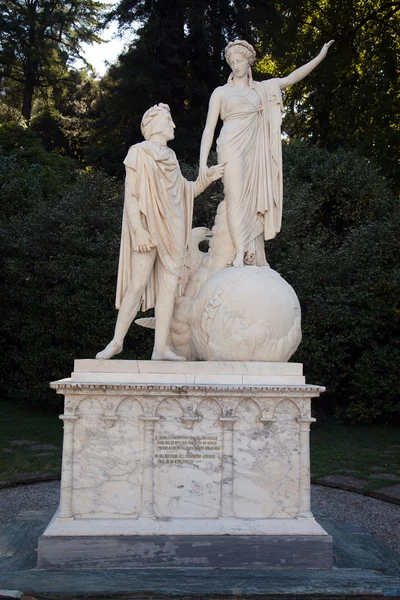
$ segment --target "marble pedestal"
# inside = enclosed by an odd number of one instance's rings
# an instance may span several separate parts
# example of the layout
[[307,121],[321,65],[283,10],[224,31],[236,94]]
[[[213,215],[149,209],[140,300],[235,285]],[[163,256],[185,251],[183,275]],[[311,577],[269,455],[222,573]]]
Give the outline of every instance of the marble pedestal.
[[305,384],[301,363],[219,362],[185,362],[77,360],[71,377],[51,384],[57,392],[65,395],[63,458],[60,507],[39,541],[38,568],[74,568],[166,566],[231,567],[295,567],[328,568],[332,566],[332,539],[313,518],[310,508],[309,430],[311,421],[310,399],[318,396],[325,388]]

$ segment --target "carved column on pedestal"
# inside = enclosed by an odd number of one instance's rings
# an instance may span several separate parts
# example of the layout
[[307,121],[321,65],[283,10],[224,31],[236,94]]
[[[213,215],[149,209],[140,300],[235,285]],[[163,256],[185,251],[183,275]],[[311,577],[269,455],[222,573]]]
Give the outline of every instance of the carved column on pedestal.
[[298,418],[297,421],[299,424],[299,508],[298,517],[312,517],[310,502],[310,496],[311,492],[310,485],[310,449],[309,438],[310,424],[316,420],[310,417],[308,418]]
[[139,514],[139,518],[155,518],[154,507],[154,435],[155,423],[159,421],[159,417],[145,416],[141,416],[140,418],[144,423],[143,469],[142,486],[142,503],[141,510]]
[[224,518],[235,517],[233,506],[233,431],[234,423],[239,419],[235,417],[220,417],[219,420],[222,425],[222,477],[221,496],[219,517]]
[[62,461],[62,473],[60,495],[60,504],[58,517],[63,518],[73,517],[72,504],[73,482],[74,441],[74,433],[75,421],[80,417],[72,415],[66,415],[64,414],[59,417],[64,423],[63,427],[64,431]]

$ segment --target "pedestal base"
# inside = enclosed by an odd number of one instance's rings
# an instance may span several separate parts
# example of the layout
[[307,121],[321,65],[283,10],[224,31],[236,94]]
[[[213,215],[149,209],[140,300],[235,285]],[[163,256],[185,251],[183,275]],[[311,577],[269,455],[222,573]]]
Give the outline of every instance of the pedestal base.
[[39,544],[38,565],[42,568],[96,568],[100,566],[149,566],[153,565],[215,567],[332,567],[332,539],[315,521],[310,511],[309,429],[311,421],[310,403],[324,388],[305,384],[301,365],[292,363],[188,362],[182,363],[86,360],[76,361],[73,377],[52,384],[65,398],[63,462],[59,511],[44,533]]
[[195,535],[179,536],[126,536],[103,536],[41,537],[39,541],[38,569],[114,569],[144,567],[227,568],[331,568],[333,564],[332,547],[332,539],[329,535],[317,536],[289,536],[285,535],[247,536],[199,536]]

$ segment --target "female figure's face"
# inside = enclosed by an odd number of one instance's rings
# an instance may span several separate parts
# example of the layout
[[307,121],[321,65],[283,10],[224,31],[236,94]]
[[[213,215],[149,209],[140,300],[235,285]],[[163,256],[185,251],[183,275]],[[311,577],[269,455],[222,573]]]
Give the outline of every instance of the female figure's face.
[[240,79],[247,76],[249,66],[249,62],[243,55],[243,54],[237,51],[233,51],[230,57],[230,66],[235,77],[236,78]]

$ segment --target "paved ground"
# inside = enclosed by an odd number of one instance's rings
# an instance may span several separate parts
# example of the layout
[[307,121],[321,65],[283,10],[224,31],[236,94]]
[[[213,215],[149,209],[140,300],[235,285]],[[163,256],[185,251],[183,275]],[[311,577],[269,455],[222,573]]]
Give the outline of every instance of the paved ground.
[[[400,555],[400,506],[354,493],[322,486],[312,485],[312,507],[316,515],[329,517],[338,522],[348,522],[356,524],[372,534],[395,551]],[[58,503],[59,495],[59,481],[30,485],[26,485],[0,490],[0,523],[5,523],[13,521],[21,511],[30,510],[55,509]]]
[[355,493],[321,486],[312,485],[312,508],[316,516],[327,516],[338,522],[347,522],[356,524],[373,535],[400,555],[400,506]]

